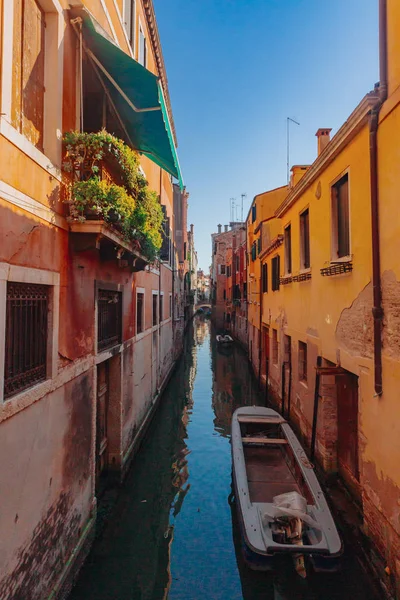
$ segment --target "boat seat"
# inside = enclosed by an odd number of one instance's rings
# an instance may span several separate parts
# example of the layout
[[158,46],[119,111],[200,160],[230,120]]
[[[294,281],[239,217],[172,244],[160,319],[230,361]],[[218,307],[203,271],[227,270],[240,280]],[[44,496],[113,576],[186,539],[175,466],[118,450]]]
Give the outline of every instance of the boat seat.
[[288,444],[288,441],[284,438],[278,438],[256,437],[243,437],[242,440],[243,444],[255,443],[268,444]]
[[279,424],[286,423],[285,419],[284,419],[280,417],[255,417],[248,415],[238,415],[238,421],[241,423],[246,423],[269,424]]

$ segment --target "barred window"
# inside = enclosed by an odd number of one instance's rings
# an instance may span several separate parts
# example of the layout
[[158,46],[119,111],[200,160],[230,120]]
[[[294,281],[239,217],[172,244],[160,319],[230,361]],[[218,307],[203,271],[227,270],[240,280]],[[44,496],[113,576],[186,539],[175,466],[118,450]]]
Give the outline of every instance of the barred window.
[[25,389],[37,383],[46,379],[46,371],[48,328],[49,286],[9,282],[7,286],[5,359],[5,381],[4,398],[8,398]]
[[307,344],[299,340],[298,361],[298,375],[299,381],[307,382]]
[[122,293],[114,290],[98,289],[98,351],[102,351],[115,345],[121,343],[122,337]]

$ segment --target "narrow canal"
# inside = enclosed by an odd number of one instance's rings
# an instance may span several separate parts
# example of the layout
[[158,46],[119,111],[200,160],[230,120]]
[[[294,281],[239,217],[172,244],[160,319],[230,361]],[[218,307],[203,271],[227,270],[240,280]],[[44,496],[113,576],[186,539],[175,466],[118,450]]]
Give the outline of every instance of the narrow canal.
[[231,490],[230,424],[232,412],[239,406],[246,404],[263,404],[264,400],[258,393],[245,355],[237,346],[222,354],[216,347],[209,322],[198,317],[187,335],[185,351],[162,399],[157,413],[122,489],[107,494],[100,513],[108,513],[108,519],[101,519],[96,542],[69,600],[231,600],[243,598],[249,600],[376,600],[371,587],[353,555],[351,548],[347,548],[342,571],[333,575],[319,574],[302,581],[289,564],[273,574],[251,571],[243,564],[239,544],[235,508],[228,501]]

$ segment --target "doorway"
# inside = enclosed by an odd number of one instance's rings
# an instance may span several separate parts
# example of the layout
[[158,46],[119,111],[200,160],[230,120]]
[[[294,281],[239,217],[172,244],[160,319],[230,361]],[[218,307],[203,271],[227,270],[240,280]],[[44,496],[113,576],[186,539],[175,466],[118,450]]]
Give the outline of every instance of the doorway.
[[105,361],[97,366],[97,400],[96,423],[96,488],[98,488],[102,476],[106,473],[108,465],[108,421],[109,399],[109,362]]
[[346,374],[336,377],[337,396],[337,413],[338,435],[337,451],[338,467],[338,472],[340,476],[349,489],[358,497],[360,496],[359,481],[359,460],[358,427],[358,377],[348,371]]

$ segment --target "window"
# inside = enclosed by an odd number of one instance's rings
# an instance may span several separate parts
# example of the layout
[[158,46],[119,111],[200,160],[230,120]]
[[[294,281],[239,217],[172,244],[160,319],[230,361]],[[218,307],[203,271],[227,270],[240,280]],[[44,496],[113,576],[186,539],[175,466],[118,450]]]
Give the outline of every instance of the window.
[[223,299],[226,300],[226,291],[224,288],[223,293]]
[[98,294],[97,298],[98,304],[97,326],[98,332],[97,343],[98,351],[102,351],[115,345],[121,343],[122,335],[122,293],[109,289],[98,289]]
[[20,283],[8,282],[7,287],[6,312],[6,330],[4,384],[4,398],[6,399],[27,388],[46,379],[47,346],[48,336],[49,286]]
[[307,209],[300,214],[300,269],[310,269],[310,250],[309,227],[309,210]]
[[285,261],[285,273],[287,274],[291,274],[292,270],[291,244],[291,225],[289,224],[284,230],[284,239]]
[[278,337],[277,330],[273,328],[272,333],[272,360],[273,364],[277,365],[278,363],[279,350],[278,343]]
[[152,299],[152,322],[153,326],[156,326],[157,324],[157,305],[158,303],[157,294],[153,294]]
[[244,283],[243,286],[243,297],[246,301],[247,299],[247,283]]
[[160,323],[164,320],[163,303],[163,296],[164,295],[160,294],[159,299],[159,319]]
[[137,295],[137,330],[136,328],[137,334],[144,332],[144,293],[138,292]]
[[256,219],[256,205],[255,203],[252,207],[251,211],[252,217],[252,223],[254,223]]
[[253,242],[251,251],[251,255],[252,261],[255,261],[257,254],[257,247],[256,242]]
[[225,265],[220,265],[220,273],[221,275],[225,275],[226,271],[225,269]]
[[265,262],[262,266],[262,292],[264,293],[268,292],[268,266]]
[[280,284],[280,258],[281,257],[277,256],[272,259],[272,291],[275,291],[279,290]]
[[287,366],[291,366],[291,336],[285,335],[284,338],[284,353],[285,353],[284,357],[284,361]]
[[235,265],[236,271],[237,273],[240,269],[240,262],[239,255],[236,255],[235,258]]
[[299,381],[307,382],[307,344],[301,341],[299,341],[298,364],[298,375]]
[[135,0],[124,0],[124,24],[128,37],[131,48],[134,50],[135,23],[135,16],[136,12],[135,7]]
[[143,32],[142,28],[140,25],[139,34],[139,49],[138,62],[141,64],[145,67],[146,67],[147,58],[146,39]]
[[261,236],[260,236],[257,241],[257,254],[261,254],[260,253],[262,249],[262,240]]
[[214,246],[214,256],[217,252],[217,247],[218,245],[215,241]]
[[11,121],[13,126],[42,152],[44,148],[44,106],[45,84],[45,14],[36,0],[16,0],[14,4],[13,67],[11,115]]
[[350,255],[350,241],[349,218],[349,204],[348,181],[348,174],[346,174],[331,188],[332,210],[332,259],[342,258]]
[[169,317],[172,317],[172,296],[170,293],[169,300]]

